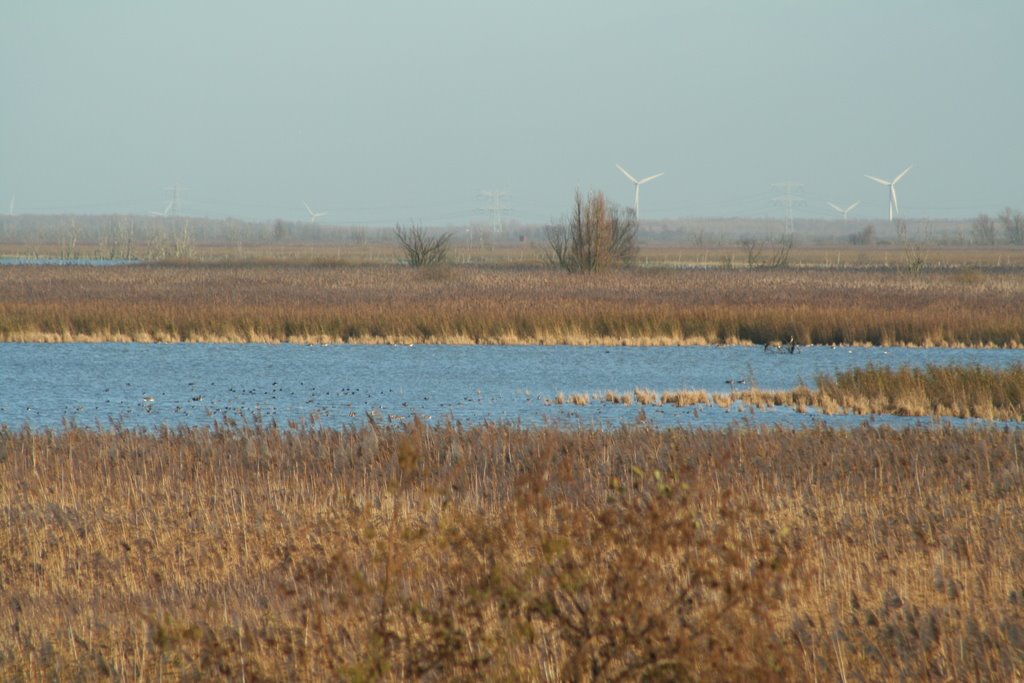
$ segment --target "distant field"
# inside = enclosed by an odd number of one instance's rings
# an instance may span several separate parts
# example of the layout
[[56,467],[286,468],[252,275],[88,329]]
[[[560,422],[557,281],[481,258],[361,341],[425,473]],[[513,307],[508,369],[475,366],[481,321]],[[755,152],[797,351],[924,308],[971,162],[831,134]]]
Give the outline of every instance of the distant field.
[[[977,266],[1024,268],[1024,248],[1004,246],[938,246],[916,245],[905,247],[887,244],[876,246],[819,246],[795,245],[789,253],[789,264],[795,266],[835,266],[846,267],[871,266],[906,267],[908,263],[920,260],[921,265],[930,267]],[[402,255],[396,242],[375,240],[364,243],[266,242],[237,244],[206,242],[191,245],[189,260],[210,261],[316,262],[356,264],[392,264],[400,262]],[[741,245],[689,246],[640,242],[638,266],[679,266],[716,267],[725,265],[747,267],[750,250]],[[548,260],[547,244],[533,239],[520,242],[503,241],[489,246],[455,239],[449,253],[454,264],[484,264],[544,265]],[[69,247],[56,243],[0,242],[0,257],[62,257],[69,253]],[[73,254],[79,258],[110,258],[110,246],[92,242],[76,244]],[[135,257],[146,259],[149,253],[145,247],[133,250]],[[761,254],[763,260],[772,254],[772,247],[766,244]]]
[[813,267],[773,269],[721,268],[644,268],[577,277],[549,267],[517,265],[461,266],[415,269],[397,265],[350,265],[302,261],[290,263],[232,262],[99,267],[28,266],[0,267],[0,340],[254,341],[319,343],[362,342],[624,344],[761,343],[792,338],[799,344],[1019,345],[1024,339],[1024,274],[1020,269],[973,266],[909,272],[905,269]]

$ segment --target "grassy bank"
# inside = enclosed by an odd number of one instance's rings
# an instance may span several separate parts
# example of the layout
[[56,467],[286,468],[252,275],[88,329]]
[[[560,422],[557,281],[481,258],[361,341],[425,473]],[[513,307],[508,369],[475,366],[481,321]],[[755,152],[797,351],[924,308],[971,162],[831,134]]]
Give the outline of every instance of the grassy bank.
[[0,674],[2,680],[225,680],[454,678],[536,680],[709,680],[1010,680],[1024,668],[1024,504],[1023,433],[998,430],[732,430],[716,432],[627,428],[611,431],[524,430],[494,425],[471,429],[417,424],[391,429],[277,431],[267,428],[180,429],[148,434],[125,431],[0,432]]
[[433,269],[305,264],[193,264],[90,268],[27,266],[0,268],[0,341],[132,340],[137,341],[250,341],[320,343],[350,342],[615,344],[758,343],[794,338],[800,344],[1019,345],[1024,337],[1024,280],[1017,271],[969,269],[939,270],[913,274],[887,269],[642,269],[579,277],[542,267],[454,266]]

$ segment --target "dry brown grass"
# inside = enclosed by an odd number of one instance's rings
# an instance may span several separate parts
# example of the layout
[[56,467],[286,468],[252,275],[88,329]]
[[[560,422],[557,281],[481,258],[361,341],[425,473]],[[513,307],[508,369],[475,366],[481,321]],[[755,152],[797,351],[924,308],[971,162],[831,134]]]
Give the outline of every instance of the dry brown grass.
[[518,680],[1012,680],[1024,669],[1024,510],[1023,432],[996,430],[730,430],[719,432],[622,428],[611,432],[424,425],[418,422],[399,428],[338,431],[241,427],[168,430],[152,434],[69,429],[60,433],[0,432],[0,680],[391,680],[408,678]]
[[857,412],[892,413],[906,415],[943,415],[1019,421],[1024,420],[1024,364],[1004,369],[993,369],[980,366],[935,366],[894,369],[870,366],[841,373],[834,378],[819,377],[815,400],[819,403],[833,402],[836,406]]
[[377,266],[231,264],[86,268],[27,266],[0,268],[0,340],[251,341],[321,343],[351,342],[651,344],[768,342],[793,336],[799,344],[1019,345],[1024,337],[1024,280],[1017,271],[977,271],[966,281],[961,271],[933,271],[915,275],[889,270],[795,269],[766,271],[651,269],[613,272],[581,277],[539,267],[485,267],[455,266],[429,269]]

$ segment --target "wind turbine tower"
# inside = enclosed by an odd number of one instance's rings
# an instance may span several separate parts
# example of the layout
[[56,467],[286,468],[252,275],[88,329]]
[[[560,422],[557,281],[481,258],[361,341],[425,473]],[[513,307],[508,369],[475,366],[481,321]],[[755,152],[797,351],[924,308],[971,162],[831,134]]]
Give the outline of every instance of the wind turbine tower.
[[854,208],[859,205],[860,201],[858,201],[845,208],[842,208],[834,203],[828,202],[829,206],[838,212],[842,214],[844,222],[847,220],[847,216],[850,211]]
[[892,181],[882,179],[869,175],[865,175],[865,177],[881,184],[889,187],[889,221],[892,222],[894,215],[899,213],[897,198],[895,188],[896,183],[905,176],[912,166],[909,166]]
[[310,216],[310,223],[315,223],[317,219],[327,214],[327,212],[314,212],[305,201],[303,204]]
[[639,220],[639,202],[640,186],[665,174],[663,172],[638,180],[634,177],[620,165],[615,164],[618,169],[635,185],[634,210],[634,215],[637,220]]
[[9,216],[13,216],[14,215],[15,203],[15,199],[16,195],[12,194],[9,205],[9,210],[8,214]]

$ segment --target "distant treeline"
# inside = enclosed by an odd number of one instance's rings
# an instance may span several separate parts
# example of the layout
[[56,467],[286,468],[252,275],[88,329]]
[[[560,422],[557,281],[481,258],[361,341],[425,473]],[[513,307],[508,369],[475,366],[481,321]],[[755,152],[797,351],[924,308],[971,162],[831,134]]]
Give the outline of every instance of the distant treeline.
[[[264,221],[186,216],[99,214],[56,215],[28,214],[0,216],[0,243],[66,245],[70,252],[82,244],[105,247],[116,257],[156,258],[182,256],[190,244],[253,244],[281,242],[342,245],[394,242],[394,228],[290,221],[281,219]],[[917,244],[956,245],[1014,243],[1024,236],[1024,217],[1008,208],[994,220],[983,214],[975,219],[949,220],[913,219],[893,222],[865,220],[795,219],[791,236],[794,243],[806,245],[884,245]],[[779,239],[786,233],[782,218],[691,218],[642,221],[639,231],[640,244],[670,244],[700,246],[733,245],[746,241]],[[487,224],[427,227],[430,231],[451,232],[455,241],[493,244],[544,241],[546,225],[513,223],[497,234]],[[1011,218],[1010,228],[1003,226],[1004,213]],[[562,216],[551,216],[551,224],[561,220]]]

